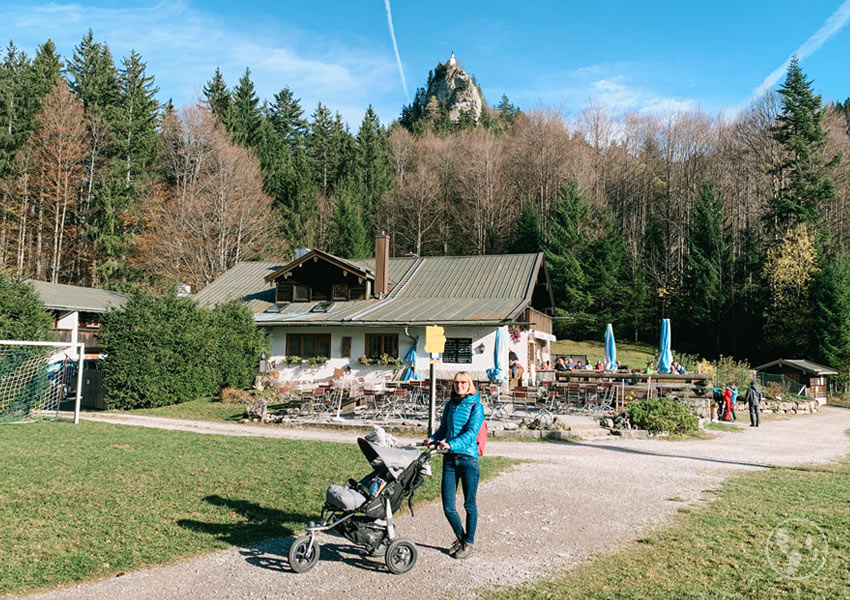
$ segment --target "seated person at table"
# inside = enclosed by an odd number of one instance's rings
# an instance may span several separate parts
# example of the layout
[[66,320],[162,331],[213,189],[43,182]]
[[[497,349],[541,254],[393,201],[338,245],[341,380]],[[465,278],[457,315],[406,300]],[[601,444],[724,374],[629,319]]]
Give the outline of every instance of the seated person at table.
[[553,368],[550,362],[549,360],[545,361],[542,367],[542,370],[546,371],[550,371],[554,369]]
[[602,362],[598,360],[595,366],[595,370],[599,371],[603,371],[604,370],[604,366]]
[[646,374],[654,374],[655,372],[655,366],[653,361],[648,361],[646,367],[643,372]]
[[583,369],[586,370],[593,370],[594,368],[589,361],[585,363]]
[[576,368],[576,366],[572,358],[573,357],[568,357],[565,363],[566,370],[570,371]]
[[565,362],[563,358],[564,357],[559,357],[556,361],[555,367],[554,367],[556,371],[564,371],[568,370]]

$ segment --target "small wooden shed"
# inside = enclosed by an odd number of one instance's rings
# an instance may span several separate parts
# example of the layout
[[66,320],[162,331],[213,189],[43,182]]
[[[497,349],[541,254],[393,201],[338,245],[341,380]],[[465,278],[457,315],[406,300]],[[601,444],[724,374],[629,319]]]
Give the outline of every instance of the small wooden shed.
[[828,377],[837,376],[839,371],[806,359],[785,359],[781,358],[755,367],[756,371],[774,374],[781,374],[802,385],[806,386],[806,394],[816,400],[821,404],[825,404],[827,400],[828,386]]

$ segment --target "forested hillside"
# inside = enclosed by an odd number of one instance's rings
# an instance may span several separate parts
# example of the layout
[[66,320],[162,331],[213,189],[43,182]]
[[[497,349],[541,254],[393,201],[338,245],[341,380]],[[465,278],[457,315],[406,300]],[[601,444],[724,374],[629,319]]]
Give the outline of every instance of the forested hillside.
[[345,257],[371,256],[375,232],[389,232],[394,256],[545,251],[558,309],[561,336],[599,338],[606,322],[613,322],[619,337],[654,342],[659,318],[672,317],[675,347],[709,356],[764,357],[803,356],[850,369],[850,166],[843,158],[850,150],[850,101],[824,103],[795,59],[779,89],[757,100],[739,115],[677,114],[614,114],[593,102],[574,115],[547,109],[522,112],[504,96],[497,105],[453,112],[444,100],[478,83],[455,72],[452,92],[437,98],[448,63],[437,66],[411,106],[401,108],[398,122],[383,125],[370,107],[359,126],[350,128],[331,107],[304,108],[285,82],[272,98],[257,98],[249,68],[232,87],[219,72],[198,75],[207,82],[197,105],[179,108],[158,102],[156,81],[136,52],[119,60],[89,32],[65,60],[48,40],[31,59],[10,43],[0,70],[0,266],[13,275],[86,286],[167,290],[180,281],[199,289],[240,260],[281,259],[298,247],[320,248]]

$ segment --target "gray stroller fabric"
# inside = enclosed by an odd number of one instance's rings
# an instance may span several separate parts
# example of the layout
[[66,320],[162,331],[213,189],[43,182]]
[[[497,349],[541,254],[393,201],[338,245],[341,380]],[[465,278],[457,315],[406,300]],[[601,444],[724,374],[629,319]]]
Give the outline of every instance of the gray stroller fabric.
[[339,485],[330,485],[326,492],[326,503],[330,506],[340,510],[349,511],[355,510],[365,503],[366,499],[361,493],[354,489]]
[[397,478],[403,470],[419,457],[420,451],[414,447],[404,447],[390,448],[376,445],[361,437],[358,441],[361,450],[373,467],[378,467],[382,465],[386,468],[393,478]]

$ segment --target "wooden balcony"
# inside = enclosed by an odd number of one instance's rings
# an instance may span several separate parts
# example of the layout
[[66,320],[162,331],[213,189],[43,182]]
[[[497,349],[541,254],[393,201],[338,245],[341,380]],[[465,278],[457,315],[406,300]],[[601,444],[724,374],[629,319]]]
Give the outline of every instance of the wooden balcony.
[[84,329],[80,328],[78,331],[78,340],[72,340],[72,330],[66,329],[53,329],[58,341],[71,343],[76,341],[84,343],[87,352],[91,349],[99,349],[101,345],[97,336],[98,330],[90,329]]
[[542,333],[552,334],[552,318],[544,313],[533,308],[527,308],[524,320],[530,323],[531,328]]

